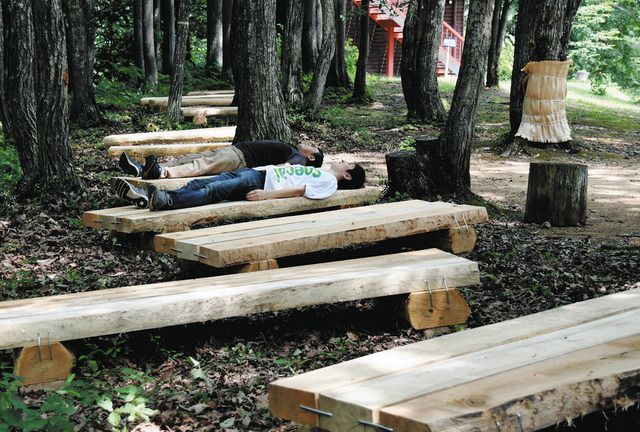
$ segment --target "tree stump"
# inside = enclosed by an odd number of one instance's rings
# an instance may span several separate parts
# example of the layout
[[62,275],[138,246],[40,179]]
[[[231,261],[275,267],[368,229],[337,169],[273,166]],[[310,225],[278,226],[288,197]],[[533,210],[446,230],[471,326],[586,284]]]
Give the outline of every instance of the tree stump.
[[415,150],[402,150],[389,153],[385,155],[389,182],[388,187],[388,192],[391,196],[394,192],[407,193],[414,197],[416,176],[418,169],[417,155]]
[[548,221],[553,226],[576,226],[585,224],[587,213],[587,165],[570,163],[531,163],[528,180],[528,186],[525,216],[525,222],[542,223]]

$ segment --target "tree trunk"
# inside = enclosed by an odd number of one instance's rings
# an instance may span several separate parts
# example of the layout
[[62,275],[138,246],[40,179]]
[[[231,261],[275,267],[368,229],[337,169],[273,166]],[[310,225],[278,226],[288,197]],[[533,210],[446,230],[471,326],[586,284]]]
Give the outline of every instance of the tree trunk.
[[304,16],[302,42],[302,56],[303,72],[308,72],[313,71],[317,62],[319,51],[319,46],[317,30],[317,10],[316,3],[321,0],[300,0],[304,2]]
[[404,97],[407,105],[409,118],[413,117],[418,109],[418,92],[419,84],[418,79],[416,57],[418,42],[417,34],[418,22],[418,1],[414,0],[409,2],[403,30],[403,35],[402,52],[400,73]]
[[335,53],[335,42],[336,36],[334,14],[334,5],[333,0],[322,0],[322,22],[324,23],[322,31],[323,37],[322,46],[314,72],[308,93],[305,98],[305,109],[314,111],[320,107],[324,91],[327,76],[332,59]]
[[362,100],[366,99],[366,75],[369,46],[369,0],[362,0],[359,12],[359,45],[358,43],[359,53],[357,64],[356,75],[354,81],[353,99],[358,100]]
[[497,87],[499,84],[499,60],[503,46],[506,30],[506,23],[511,5],[513,0],[495,0],[492,24],[492,32],[488,58],[487,75],[486,87]]
[[161,3],[162,39],[162,67],[163,73],[169,75],[173,73],[173,62],[176,43],[176,34],[175,9],[174,0],[162,0]]
[[275,0],[235,0],[234,15],[234,51],[237,55],[234,70],[234,75],[236,86],[236,96],[238,100],[238,117],[236,135],[234,141],[273,139],[289,142],[291,133],[288,123],[280,85],[276,45],[275,12],[276,7]]
[[61,0],[41,0],[38,7],[33,10],[36,52],[36,73],[35,80],[38,98],[36,110],[37,120],[38,158],[39,162],[37,182],[44,193],[49,193],[55,187],[62,187],[66,190],[72,189],[78,185],[73,166],[68,138],[67,82],[65,32]]
[[148,87],[153,88],[157,85],[157,74],[156,57],[154,37],[154,15],[153,0],[142,0],[143,10],[143,28],[144,52],[145,74],[145,81]]
[[442,134],[434,147],[435,153],[431,158],[432,173],[428,174],[433,178],[434,190],[430,193],[447,196],[464,195],[470,194],[470,158],[479,97],[484,83],[484,73],[486,65],[486,58],[490,40],[492,11],[494,0],[471,0],[467,22],[467,28],[460,71],[447,121]]
[[336,39],[336,49],[334,57],[332,61],[327,79],[327,86],[350,88],[351,84],[347,71],[345,56],[346,30],[346,0],[335,0],[335,17]]
[[287,10],[282,43],[282,54],[281,63],[283,98],[287,104],[293,104],[301,102],[303,97],[302,76],[302,44],[303,12],[304,5],[302,1],[290,0],[287,5]]
[[232,72],[234,67],[233,64],[234,55],[233,44],[233,33],[232,29],[233,23],[234,0],[223,0],[223,52],[222,75],[223,79],[229,81],[233,80]]
[[519,0],[517,21],[515,31],[515,42],[514,61],[511,82],[510,105],[510,132],[507,140],[511,141],[517,132],[522,118],[522,107],[525,90],[523,83],[526,74],[520,70],[529,62],[533,61],[552,60],[565,61],[567,56],[569,37],[574,19],[581,0]]
[[223,60],[223,0],[207,0],[207,45],[206,68],[210,70],[214,69],[219,70],[222,68]]
[[183,91],[184,77],[184,68],[189,28],[189,0],[180,0],[177,21],[177,42],[174,54],[173,63],[174,67],[171,82],[167,108],[167,115],[170,120],[177,123],[181,118],[181,103]]
[[163,61],[162,52],[162,34],[161,11],[161,0],[154,0],[153,13],[154,42],[155,49],[156,67],[161,71],[163,70],[162,61]]
[[64,0],[64,5],[68,28],[71,30],[67,32],[69,38],[67,46],[69,58],[69,68],[73,97],[70,109],[70,117],[79,124],[87,125],[100,123],[102,119],[95,98],[93,82],[93,61],[94,29],[93,12],[95,6],[92,0],[85,1],[79,0]]
[[134,31],[135,57],[135,63],[138,68],[140,68],[143,73],[145,72],[144,49],[143,17],[143,0],[133,0],[133,9],[134,13],[133,17]]
[[2,127],[0,130],[6,130],[10,129],[9,123],[7,119],[6,100],[5,75],[6,71],[4,61],[4,53],[6,49],[4,42],[4,17],[3,8],[5,7],[2,1],[0,0],[0,122],[2,123]]

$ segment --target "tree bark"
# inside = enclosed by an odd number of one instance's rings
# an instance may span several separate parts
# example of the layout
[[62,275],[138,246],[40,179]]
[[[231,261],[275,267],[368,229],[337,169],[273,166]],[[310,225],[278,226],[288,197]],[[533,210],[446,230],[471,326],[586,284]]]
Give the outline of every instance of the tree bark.
[[153,17],[154,39],[155,55],[157,68],[161,71],[163,70],[162,63],[163,59],[162,54],[162,35],[161,4],[161,0],[154,0],[153,11]]
[[86,125],[97,124],[103,121],[95,99],[93,80],[93,57],[94,35],[95,28],[93,19],[95,7],[93,0],[64,0],[65,13],[69,30],[67,34],[69,38],[67,45],[69,60],[69,68],[73,97],[70,109],[70,116],[76,123]]
[[362,100],[366,99],[366,75],[369,46],[369,0],[362,0],[359,12],[359,45],[358,43],[359,53],[357,64],[356,73],[354,81],[353,99],[358,100]]
[[419,86],[417,68],[416,57],[418,42],[417,34],[418,22],[418,2],[414,0],[409,2],[403,30],[402,57],[401,58],[401,79],[404,97],[408,110],[408,117],[412,117],[418,110],[418,90]]
[[499,84],[499,61],[503,46],[506,30],[506,23],[511,5],[513,0],[495,0],[492,24],[492,32],[488,58],[487,75],[486,87],[497,87]]
[[525,90],[523,83],[526,74],[520,70],[530,61],[554,60],[565,61],[567,56],[569,38],[574,18],[582,0],[519,0],[518,9],[518,14],[515,31],[515,40],[514,61],[511,82],[510,105],[510,130],[508,141],[513,139],[520,125],[522,117],[522,108]]
[[219,70],[222,68],[223,60],[223,0],[207,0],[207,45],[206,68],[210,70],[214,69]]
[[234,141],[273,139],[289,142],[291,134],[286,118],[286,114],[279,77],[278,62],[276,46],[275,12],[276,6],[275,0],[235,0],[233,29],[234,33],[234,50],[237,60],[234,64],[234,76],[236,87],[236,96],[238,100],[238,118],[236,134]]
[[314,72],[308,93],[305,97],[305,109],[314,111],[320,107],[324,91],[327,76],[332,59],[335,53],[335,41],[336,37],[333,0],[322,0],[322,22],[324,23],[322,31],[323,37],[322,46]]
[[154,37],[154,13],[153,0],[142,0],[143,10],[143,34],[144,46],[145,80],[147,86],[154,89],[157,84],[157,76],[156,55]]
[[143,0],[133,0],[133,7],[134,40],[135,48],[135,64],[143,73],[145,72],[144,49],[143,17]]
[[233,33],[232,29],[233,23],[234,0],[223,0],[223,51],[222,78],[228,81],[233,81],[233,77],[232,72],[234,67],[233,64],[234,59],[233,42]]
[[176,43],[176,33],[175,10],[174,0],[161,0],[162,42],[162,67],[163,73],[169,75],[173,73],[173,62]]
[[4,42],[4,12],[3,14],[4,5],[2,0],[0,0],[0,121],[2,124],[1,130],[6,130],[10,129],[9,123],[7,119],[6,100],[5,75],[6,71],[4,61],[4,53],[6,49]]
[[287,104],[293,104],[301,102],[303,98],[302,75],[302,37],[304,4],[300,1],[292,0],[288,2],[282,44],[281,70],[282,72],[282,87],[284,99]]
[[335,54],[330,67],[327,82],[327,86],[351,88],[351,82],[347,72],[345,57],[346,29],[346,0],[335,0],[335,15],[336,43]]
[[302,54],[303,70],[305,73],[313,70],[317,62],[319,51],[319,46],[317,30],[317,10],[316,3],[321,0],[300,0],[304,2],[304,16],[302,42]]
[[189,28],[189,0],[180,0],[177,21],[177,42],[174,54],[173,63],[174,67],[172,76],[167,108],[167,115],[170,120],[177,123],[181,118],[181,103],[183,91],[184,77],[184,67],[186,56],[186,51]]

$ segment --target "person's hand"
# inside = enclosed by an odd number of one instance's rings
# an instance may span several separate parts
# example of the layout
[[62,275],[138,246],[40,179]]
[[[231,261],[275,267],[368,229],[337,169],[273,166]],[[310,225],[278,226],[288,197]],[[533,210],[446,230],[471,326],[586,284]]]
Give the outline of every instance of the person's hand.
[[250,201],[256,201],[265,200],[269,198],[269,193],[266,191],[262,189],[256,189],[251,191],[246,194],[246,199]]

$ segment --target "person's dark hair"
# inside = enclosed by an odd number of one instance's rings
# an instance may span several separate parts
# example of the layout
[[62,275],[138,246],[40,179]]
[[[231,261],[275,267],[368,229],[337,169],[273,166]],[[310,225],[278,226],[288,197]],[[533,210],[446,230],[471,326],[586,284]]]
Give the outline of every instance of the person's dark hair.
[[318,151],[313,154],[315,160],[311,161],[311,165],[317,168],[320,168],[323,164],[323,158],[324,158],[322,150],[318,147]]
[[356,163],[353,169],[347,171],[351,176],[351,180],[342,179],[338,181],[338,189],[358,189],[363,187],[365,182],[365,172],[362,166]]

